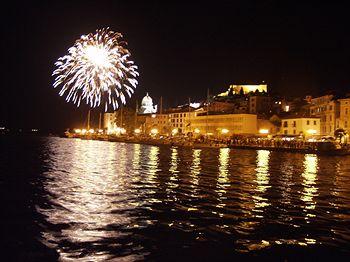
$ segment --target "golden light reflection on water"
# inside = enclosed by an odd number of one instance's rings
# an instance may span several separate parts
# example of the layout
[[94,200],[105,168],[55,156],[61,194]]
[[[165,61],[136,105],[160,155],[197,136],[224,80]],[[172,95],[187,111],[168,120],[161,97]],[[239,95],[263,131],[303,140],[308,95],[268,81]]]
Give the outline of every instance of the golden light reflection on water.
[[147,173],[151,176],[148,176],[150,181],[154,181],[156,177],[156,174],[158,170],[159,162],[159,147],[155,146],[152,146],[149,152],[148,168]]
[[[254,151],[241,151],[230,149],[211,150],[203,149],[188,150],[144,145],[81,140],[60,140],[67,144],[61,147],[59,143],[49,143],[48,171],[43,174],[45,200],[38,208],[38,212],[43,215],[45,221],[42,232],[45,244],[58,250],[62,260],[104,261],[122,256],[126,260],[144,259],[150,245],[154,245],[156,252],[162,252],[163,242],[154,228],[166,226],[175,239],[182,238],[184,232],[194,238],[203,240],[213,236],[214,241],[229,241],[233,244],[232,251],[247,252],[277,245],[298,245],[305,246],[323,243],[334,243],[333,235],[341,240],[348,236],[348,229],[338,222],[348,219],[350,193],[348,185],[350,181],[349,158],[331,158],[323,156],[281,153],[262,150]],[[182,245],[173,241],[171,245]],[[286,235],[283,230],[291,230]]]
[[141,145],[139,144],[134,144],[133,146],[134,152],[132,162],[133,168],[138,171],[139,171],[140,167],[140,161],[141,149]]
[[168,185],[170,188],[174,188],[178,187],[178,172],[179,174],[178,165],[179,160],[178,155],[178,149],[174,147],[172,147],[171,150],[170,169],[169,167],[170,175],[170,182],[169,180]]
[[270,155],[270,151],[264,150],[257,150],[257,153],[255,161],[256,166],[255,170],[255,176],[249,177],[248,183],[254,179],[251,192],[250,190],[251,197],[253,201],[245,204],[246,212],[246,219],[242,221],[236,230],[245,238],[239,239],[235,242],[243,247],[239,250],[242,252],[247,252],[249,251],[263,249],[270,246],[270,241],[263,239],[250,239],[245,237],[250,234],[263,223],[263,219],[265,214],[265,207],[270,206],[269,199],[266,197],[267,189],[271,187],[269,184],[270,178],[269,167]]
[[191,186],[193,189],[193,191],[192,196],[196,196],[198,189],[199,181],[199,177],[201,170],[201,164],[200,166],[201,160],[201,149],[195,149],[193,150],[192,159],[192,163],[190,168],[192,181]]
[[[294,164],[292,160],[287,159],[287,160],[282,162],[279,167],[281,171],[282,176],[279,176],[279,180],[281,185],[281,202],[286,205],[292,204],[291,203],[292,195],[293,175],[295,171],[294,170]],[[285,219],[289,219],[289,217],[285,217]],[[283,213],[281,217],[285,216]]]
[[[58,171],[45,173],[47,178],[44,188],[54,197],[50,199],[54,204],[51,209],[38,208],[41,213],[45,215],[49,223],[59,225],[63,223],[70,226],[64,227],[59,234],[52,234],[50,231],[42,233],[46,244],[50,246],[60,242],[79,243],[95,243],[98,247],[98,242],[110,238],[117,239],[121,237],[125,237],[126,233],[107,230],[108,226],[113,225],[123,226],[127,227],[135,225],[134,217],[128,215],[124,212],[116,212],[119,210],[129,209],[133,207],[133,203],[127,203],[128,194],[118,194],[121,192],[129,192],[131,195],[136,193],[131,191],[129,179],[124,178],[126,169],[128,156],[125,146],[119,145],[118,152],[114,143],[103,143],[96,141],[87,141],[75,140],[71,146],[71,159],[69,162],[62,159],[52,159],[52,163]],[[71,249],[67,248],[59,248],[60,260],[77,259],[81,261],[104,261],[110,258],[109,252],[92,252],[86,256],[81,256],[81,249],[78,247]],[[60,154],[53,144],[52,155]]]
[[[348,163],[344,163],[341,161],[337,161],[334,166],[335,171],[336,171],[334,176],[330,190],[331,197],[329,201],[330,205],[337,210],[342,209],[350,209],[350,193],[348,192],[350,181],[350,160]],[[335,219],[345,219],[350,220],[350,214],[341,214],[334,212]],[[344,201],[345,198],[348,201]]]
[[142,192],[141,194],[145,194],[144,193],[148,195],[147,200],[148,204],[157,202],[161,202],[162,201],[154,197],[150,197],[155,194],[156,194],[158,182],[157,178],[157,174],[159,165],[159,147],[155,146],[151,146],[151,147],[147,153],[148,157],[147,164],[145,167],[146,174],[144,178],[143,185],[143,187],[147,188],[147,191]]
[[[228,165],[229,167],[229,157],[230,149],[228,148],[221,148],[219,154],[218,159],[219,157],[219,171],[216,191],[219,197],[218,198],[219,202],[221,202],[228,198],[224,195],[226,195],[228,187],[230,186],[230,181],[228,176],[229,174]],[[224,207],[225,205],[224,203],[220,203],[217,207]]]
[[310,211],[316,208],[316,201],[314,201],[314,197],[318,195],[317,194],[318,189],[316,185],[317,177],[318,163],[318,159],[317,155],[313,154],[305,154],[304,159],[303,165],[304,167],[304,172],[302,173],[303,181],[302,186],[303,184],[303,191],[301,195],[301,200],[305,203],[304,207],[304,211],[307,213],[305,219],[308,220],[308,218],[316,216]]
[[218,183],[224,187],[227,187],[227,183],[229,182],[228,176],[229,170],[228,172],[229,161],[229,157],[230,149],[228,148],[222,148],[220,149],[219,158],[219,172]]
[[270,175],[269,172],[269,165],[270,151],[266,150],[258,150],[257,153],[257,159],[256,178],[255,182],[256,182],[255,194],[253,197],[255,203],[255,207],[254,211],[261,213],[256,217],[263,217],[263,212],[262,208],[263,208],[270,205],[268,198],[264,197],[264,193],[266,193],[267,189],[271,187],[269,184]]

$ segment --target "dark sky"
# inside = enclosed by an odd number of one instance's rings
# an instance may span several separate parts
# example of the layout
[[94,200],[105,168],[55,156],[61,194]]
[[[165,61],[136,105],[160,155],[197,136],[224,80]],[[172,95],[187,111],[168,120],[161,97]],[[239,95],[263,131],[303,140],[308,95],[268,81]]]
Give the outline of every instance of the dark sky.
[[12,3],[12,7],[3,8],[2,23],[2,44],[5,69],[1,89],[0,125],[28,128],[63,128],[77,125],[83,121],[87,111],[86,106],[78,109],[72,104],[66,104],[63,98],[57,96],[58,90],[52,88],[54,63],[57,58],[65,54],[68,48],[82,35],[109,26],[112,30],[122,32],[140,72],[139,84],[134,99],[142,99],[147,90],[156,101],[162,94],[165,104],[171,105],[184,102],[189,96],[194,100],[204,98],[209,87],[211,93],[217,93],[226,90],[229,84],[266,81],[270,89],[283,95],[303,96],[307,94],[317,95],[331,89],[345,91],[350,89],[350,28],[348,7],[343,4],[314,2],[309,4],[293,1],[217,1],[207,3],[183,1],[58,1],[47,3]]

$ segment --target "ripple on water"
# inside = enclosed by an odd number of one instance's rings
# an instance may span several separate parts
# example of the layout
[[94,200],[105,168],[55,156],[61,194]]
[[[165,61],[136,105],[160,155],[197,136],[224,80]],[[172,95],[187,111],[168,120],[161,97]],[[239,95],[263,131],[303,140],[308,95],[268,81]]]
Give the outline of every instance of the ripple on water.
[[162,259],[178,254],[187,257],[219,252],[227,256],[273,252],[283,247],[291,250],[299,248],[314,250],[313,247],[350,249],[350,233],[348,227],[350,223],[350,158],[272,152],[264,150],[190,149],[72,139],[44,138],[35,142],[34,146],[40,146],[41,171],[35,176],[34,183],[36,190],[36,212],[42,216],[37,222],[41,228],[41,240],[48,246],[58,251],[62,260],[101,261],[117,258],[130,261],[148,258]]

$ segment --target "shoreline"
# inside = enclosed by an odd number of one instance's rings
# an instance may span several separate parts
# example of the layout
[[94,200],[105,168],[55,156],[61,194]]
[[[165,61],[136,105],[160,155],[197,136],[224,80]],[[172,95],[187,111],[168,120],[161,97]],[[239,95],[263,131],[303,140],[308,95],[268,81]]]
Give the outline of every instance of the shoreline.
[[213,149],[228,148],[233,149],[256,150],[266,150],[279,152],[296,153],[307,154],[330,155],[341,156],[346,155],[350,155],[350,148],[333,148],[329,149],[325,148],[321,149],[316,147],[310,148],[281,147],[277,146],[270,146],[248,145],[240,145],[214,141],[204,142],[199,143],[194,141],[181,141],[153,139],[139,139],[122,137],[100,136],[79,136],[75,135],[71,136],[67,136],[61,136],[59,137],[71,138],[75,138],[85,140],[92,140],[114,142],[137,144],[156,146],[174,146],[195,149],[206,149],[204,148]]

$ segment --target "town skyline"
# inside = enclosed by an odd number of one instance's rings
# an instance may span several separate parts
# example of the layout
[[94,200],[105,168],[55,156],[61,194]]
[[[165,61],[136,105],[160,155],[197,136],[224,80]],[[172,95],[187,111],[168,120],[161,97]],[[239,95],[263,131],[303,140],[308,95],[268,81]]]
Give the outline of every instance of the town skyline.
[[204,4],[199,6],[195,3],[160,3],[153,1],[147,3],[107,2],[97,8],[93,4],[76,1],[50,4],[12,3],[3,19],[8,26],[9,41],[5,41],[5,61],[9,60],[8,75],[4,80],[7,91],[2,94],[3,102],[0,106],[0,126],[6,126],[28,128],[32,127],[57,129],[75,125],[81,116],[86,113],[87,108],[75,108],[56,95],[57,91],[51,87],[55,78],[51,76],[55,60],[65,52],[80,35],[88,33],[102,27],[108,27],[122,32],[126,38],[133,57],[140,70],[139,84],[133,98],[128,101],[128,106],[133,105],[148,92],[155,98],[162,96],[171,107],[181,103],[191,97],[194,101],[205,97],[208,89],[215,94],[223,91],[232,83],[265,82],[269,84],[270,90],[288,96],[322,95],[328,90],[348,91],[350,84],[350,62],[349,37],[346,33],[346,9],[341,5],[313,4],[296,4],[292,1],[277,5],[271,1],[262,1],[258,3],[240,1],[233,3],[226,1],[219,1],[216,6]]

